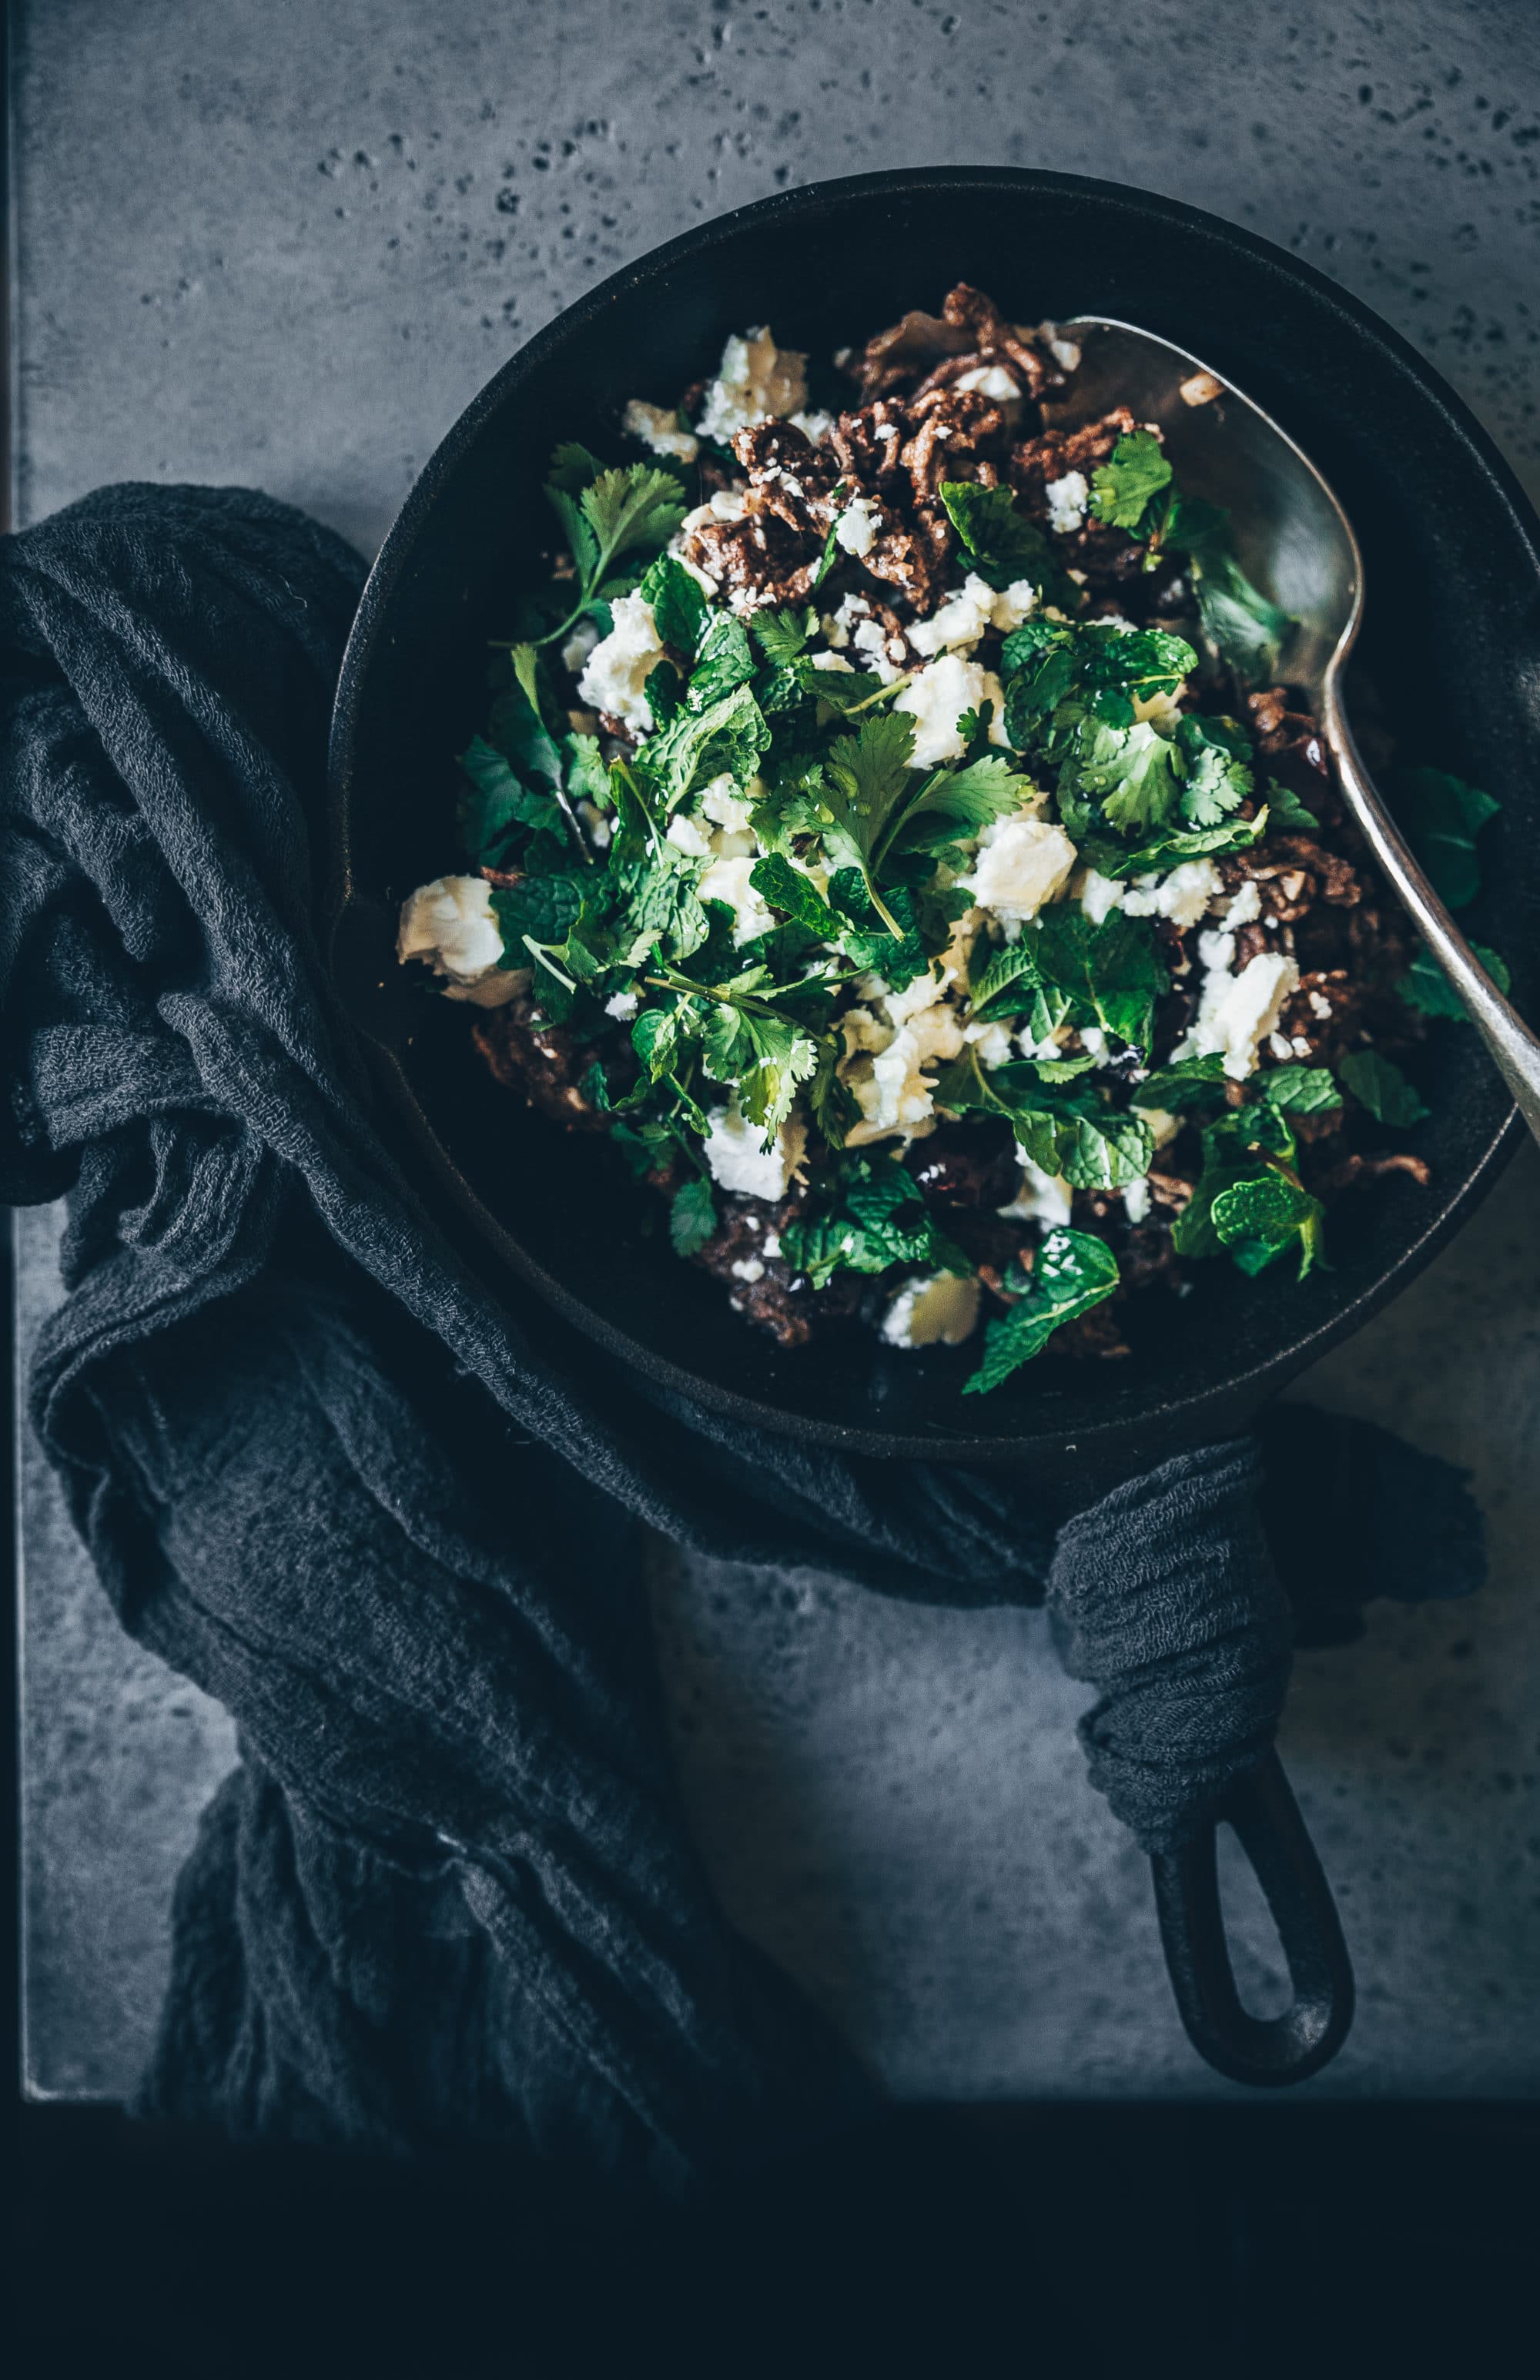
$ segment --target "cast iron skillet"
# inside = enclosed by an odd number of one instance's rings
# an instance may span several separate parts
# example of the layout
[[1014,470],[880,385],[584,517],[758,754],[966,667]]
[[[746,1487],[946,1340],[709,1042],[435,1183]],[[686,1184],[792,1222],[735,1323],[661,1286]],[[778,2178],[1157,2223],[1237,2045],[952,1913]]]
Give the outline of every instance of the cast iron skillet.
[[[1318,464],[1349,509],[1365,555],[1368,607],[1352,715],[1361,724],[1376,705],[1405,755],[1455,769],[1504,801],[1486,846],[1491,893],[1475,929],[1510,958],[1518,1002],[1533,1012],[1528,922],[1540,885],[1532,773],[1540,580],[1534,517],[1490,442],[1440,380],[1376,317],[1309,267],[1231,225],[1146,193],[1073,176],[998,168],[866,176],[781,195],[695,230],[610,278],[537,336],[497,373],[445,437],[408,498],[368,583],[343,666],[333,734],[331,950],[333,971],[430,1194],[486,1254],[490,1280],[528,1284],[645,1387],[685,1394],[745,1421],[859,1454],[1016,1465],[1034,1477],[1099,1484],[1243,1427],[1291,1376],[1371,1316],[1436,1253],[1489,1185],[1519,1134],[1510,1099],[1469,1033],[1436,1032],[1425,1068],[1430,1116],[1409,1140],[1434,1171],[1430,1190],[1396,1175],[1333,1211],[1330,1269],[1299,1285],[1209,1266],[1182,1302],[1154,1290],[1127,1306],[1131,1359],[1111,1366],[1041,1360],[986,1400],[958,1395],[974,1358],[964,1351],[892,1352],[866,1335],[805,1354],[780,1352],[732,1315],[718,1283],[674,1260],[615,1197],[611,1152],[563,1134],[497,1088],[472,1050],[465,1009],[429,997],[394,964],[394,911],[409,889],[452,866],[455,756],[483,720],[488,638],[510,633],[513,592],[552,542],[540,480],[552,445],[569,437],[615,454],[618,409],[633,394],[665,400],[713,366],[727,331],[762,321],[818,362],[964,278],[984,287],[1018,321],[1094,312],[1140,323],[1199,356],[1265,407]],[[1162,1925],[1183,2021],[1210,2062],[1247,2081],[1295,2080],[1334,2054],[1351,2016],[1351,1976],[1328,1892],[1275,1760],[1227,1810],[1267,1887],[1296,1988],[1289,2015],[1263,2025],[1239,2008],[1224,1950],[1210,1831],[1182,1858],[1156,1864]]]

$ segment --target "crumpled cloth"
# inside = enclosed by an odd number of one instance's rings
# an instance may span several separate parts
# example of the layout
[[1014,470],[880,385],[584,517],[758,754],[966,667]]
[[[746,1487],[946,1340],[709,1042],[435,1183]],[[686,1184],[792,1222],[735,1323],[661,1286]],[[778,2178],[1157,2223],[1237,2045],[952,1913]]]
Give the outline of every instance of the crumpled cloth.
[[[782,1973],[724,1923],[688,1838],[666,1754],[640,1576],[645,1529],[746,1565],[812,1567],[936,1602],[1049,1601],[1067,1665],[1098,1690],[1083,1729],[1093,1780],[1148,1849],[1177,1844],[1270,1741],[1287,1685],[1291,1612],[1259,1521],[1252,1440],[1178,1457],[1076,1514],[998,1473],[847,1459],[634,1394],[588,1350],[488,1299],[441,1235],[376,1130],[363,1066],[321,965],[311,914],[330,698],[363,566],[337,538],[280,504],[241,490],[108,488],[1,547],[0,1038],[6,1096],[0,1188],[15,1203],[67,1197],[64,1303],[43,1330],[30,1383],[33,1418],[125,1627],[232,1710],[244,1756],[208,1814],[177,1893],[172,1983],[142,2106],[230,2131],[406,2149],[455,2139],[505,2142],[569,2172],[676,2189],[848,2119],[869,2092],[854,2058]],[[1268,1425],[1357,1517],[1357,1570],[1312,1603],[1324,1636],[1350,1633],[1364,1592],[1466,1592],[1481,1576],[1480,1524],[1455,1473],[1370,1433],[1302,1410]],[[1319,1543],[1294,1548],[1291,1586],[1321,1572]]]

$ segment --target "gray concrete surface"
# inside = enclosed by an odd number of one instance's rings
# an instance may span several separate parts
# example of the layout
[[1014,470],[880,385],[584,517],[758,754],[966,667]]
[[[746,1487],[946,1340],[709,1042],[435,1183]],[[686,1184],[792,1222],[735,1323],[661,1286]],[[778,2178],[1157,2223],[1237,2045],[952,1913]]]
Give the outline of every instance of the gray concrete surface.
[[[1211,0],[958,0],[952,7],[901,0],[666,0],[643,11],[611,0],[463,0],[440,10],[396,0],[24,0],[15,12],[17,518],[34,519],[106,479],[246,480],[303,504],[371,548],[446,424],[512,347],[598,277],[688,223],[792,183],[904,162],[1021,162],[1119,176],[1207,206],[1294,248],[1376,304],[1454,381],[1536,488],[1540,16],[1525,5],[1244,7]],[[1165,1992],[1142,1864],[1085,1785],[1071,1728],[1082,1696],[1058,1674],[1031,1615],[928,1615],[803,1582],[660,1567],[656,1608],[687,1788],[727,1905],[834,2010],[898,2092],[960,2095],[1223,2094],[1185,2048]],[[1529,1151],[1437,1267],[1301,1390],[1384,1420],[1474,1468],[1493,1527],[1494,1581],[1476,1607],[1376,1611],[1363,1645],[1301,1661],[1284,1750],[1340,1891],[1364,1986],[1357,2033],[1316,2095],[1528,2093],[1538,2081],[1530,1992],[1540,1949],[1535,1704],[1536,1161]],[[119,2095],[141,2059],[163,1973],[170,1879],[232,1746],[222,1715],[119,1638],[33,1451],[24,1448],[28,2085],[39,2094]],[[24,1321],[56,1296],[52,1219],[27,1217],[18,1233]],[[1267,1942],[1236,1879],[1255,1995],[1276,1988]]]

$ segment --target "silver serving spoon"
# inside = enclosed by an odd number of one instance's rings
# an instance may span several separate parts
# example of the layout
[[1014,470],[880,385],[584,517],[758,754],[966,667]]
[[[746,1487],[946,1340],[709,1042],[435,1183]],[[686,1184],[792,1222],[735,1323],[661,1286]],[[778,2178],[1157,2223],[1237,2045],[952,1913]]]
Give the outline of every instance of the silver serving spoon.
[[1532,1132],[1540,1139],[1540,1042],[1486,974],[1394,822],[1362,760],[1342,705],[1342,672],[1359,629],[1364,607],[1364,565],[1354,532],[1338,499],[1309,458],[1261,408],[1193,356],[1154,334],[1115,320],[1084,315],[1062,326],[1082,346],[1082,363],[1047,416],[1054,427],[1074,427],[1125,403],[1137,419],[1158,425],[1179,485],[1228,508],[1241,566],[1294,621],[1279,658],[1279,679],[1304,690],[1335,760],[1342,794],[1388,880],[1464,1003]]

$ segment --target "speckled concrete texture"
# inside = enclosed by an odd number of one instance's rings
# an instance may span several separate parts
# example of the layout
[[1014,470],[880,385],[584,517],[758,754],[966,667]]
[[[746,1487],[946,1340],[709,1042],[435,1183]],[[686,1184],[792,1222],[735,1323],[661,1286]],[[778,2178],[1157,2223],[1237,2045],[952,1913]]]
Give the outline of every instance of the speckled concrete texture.
[[[660,0],[643,10],[613,0],[20,0],[15,14],[17,519],[29,521],[109,479],[246,480],[303,504],[371,549],[446,425],[513,347],[599,277],[689,224],[784,186],[897,164],[1016,162],[1119,177],[1204,205],[1292,248],[1369,299],[1442,368],[1540,490],[1540,14],[1525,0],[1404,0],[1381,12],[1223,0]],[[1143,1864],[1085,1786],[1071,1728],[1081,1696],[1059,1676],[1030,1615],[916,1613],[845,1590],[664,1568],[656,1594],[685,1774],[728,1905],[835,2010],[896,2090],[970,2095],[1222,2092],[1184,2048],[1161,1976]],[[1498,2093],[1534,2088],[1537,2056],[1522,2001],[1537,1967],[1535,1658],[1536,1162],[1529,1152],[1433,1271],[1308,1385],[1473,1466],[1493,1524],[1494,1585],[1477,1607],[1376,1612],[1364,1645],[1301,1662],[1284,1748],[1340,1894],[1364,1989],[1357,2033],[1316,2093]],[[120,2093],[142,2057],[163,1971],[170,1881],[231,1744],[221,1715],[120,1640],[33,1452],[25,1470],[29,2074],[35,2091]],[[57,1293],[50,1221],[20,1229],[22,1294],[34,1316]],[[1252,1987],[1269,1990],[1267,1935],[1245,1919]]]

